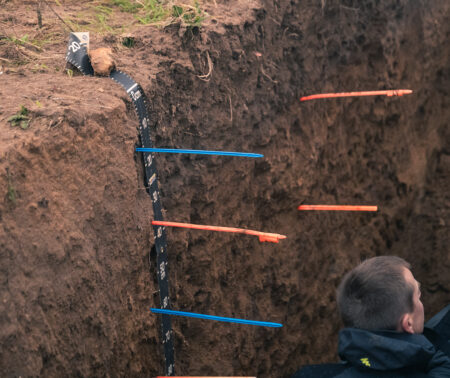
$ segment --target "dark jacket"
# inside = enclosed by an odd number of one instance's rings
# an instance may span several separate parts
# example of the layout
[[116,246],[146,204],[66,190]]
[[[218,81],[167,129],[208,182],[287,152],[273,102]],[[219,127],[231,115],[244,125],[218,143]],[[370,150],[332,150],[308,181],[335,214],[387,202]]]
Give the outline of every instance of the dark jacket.
[[448,305],[425,324],[424,333],[428,340],[432,342],[435,347],[445,353],[450,358],[450,305]]
[[392,331],[369,331],[352,328],[347,328],[340,331],[338,352],[341,359],[348,367],[335,378],[358,377],[434,377],[439,378],[450,377],[450,359],[441,351],[436,349],[434,345],[422,334],[411,334]]
[[450,378],[450,304],[425,324],[424,335],[403,333],[391,331],[380,331],[374,332],[351,328],[343,329],[339,335],[339,352],[342,362],[335,364],[309,365],[294,374],[293,378],[350,378],[359,377],[363,378],[382,377],[400,378],[404,377],[413,378],[417,377]]

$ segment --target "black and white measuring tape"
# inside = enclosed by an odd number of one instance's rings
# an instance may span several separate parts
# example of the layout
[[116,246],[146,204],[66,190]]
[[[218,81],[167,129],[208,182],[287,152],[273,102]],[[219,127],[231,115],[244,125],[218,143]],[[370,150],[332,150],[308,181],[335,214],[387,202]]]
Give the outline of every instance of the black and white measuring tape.
[[[118,70],[113,69],[110,74],[110,78],[117,82],[124,88],[131,99],[134,105],[139,118],[139,122],[140,138],[142,147],[152,148],[152,142],[150,136],[150,121],[147,110],[145,96],[141,87],[128,75]],[[169,289],[167,269],[168,265],[167,246],[165,228],[162,226],[153,226],[155,241],[155,245],[157,256],[157,271],[161,305],[161,309],[170,309]],[[89,42],[89,32],[70,33],[66,60],[70,63],[78,68],[83,74],[92,76],[94,73],[88,54]],[[142,152],[143,156],[145,173],[145,183],[153,205],[154,220],[163,220],[161,202],[158,187],[156,166],[151,152]],[[162,318],[162,338],[164,347],[166,374],[170,376],[174,374],[174,355],[171,319],[169,315],[164,315]]]

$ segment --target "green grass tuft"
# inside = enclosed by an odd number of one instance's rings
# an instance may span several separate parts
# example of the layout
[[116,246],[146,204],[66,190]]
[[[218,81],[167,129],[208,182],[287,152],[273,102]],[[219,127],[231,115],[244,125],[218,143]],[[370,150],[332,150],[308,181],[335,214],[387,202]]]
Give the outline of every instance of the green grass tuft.
[[137,13],[143,6],[142,4],[128,0],[110,0],[111,4],[120,8],[121,11],[129,13]]
[[122,45],[129,48],[133,48],[135,45],[135,40],[134,38],[130,36],[127,36],[122,39]]
[[72,29],[76,31],[87,30],[98,33],[123,33],[127,26],[113,26],[116,12],[124,12],[133,14],[134,18],[141,24],[146,25],[155,25],[159,26],[166,25],[176,22],[180,22],[183,26],[192,27],[200,27],[206,16],[199,2],[195,0],[178,1],[160,0],[100,0],[89,7],[88,10],[68,19],[64,20]]
[[170,14],[168,9],[164,5],[161,1],[157,0],[146,0],[142,3],[143,5],[142,12],[139,12],[145,14],[142,16],[137,16],[137,18],[141,23],[145,25],[149,24],[153,24],[161,22],[167,19]]
[[8,118],[8,122],[10,122],[12,127],[18,126],[22,129],[27,129],[29,125],[30,119],[30,117],[28,117],[28,110],[25,106],[21,105],[21,107],[19,111],[14,115]]

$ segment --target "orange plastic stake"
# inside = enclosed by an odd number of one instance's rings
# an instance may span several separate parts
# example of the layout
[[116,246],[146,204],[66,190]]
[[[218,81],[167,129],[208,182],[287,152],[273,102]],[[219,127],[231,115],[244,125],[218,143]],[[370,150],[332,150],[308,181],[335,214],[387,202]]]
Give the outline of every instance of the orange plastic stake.
[[344,97],[363,96],[385,95],[389,97],[394,96],[402,96],[406,94],[410,94],[414,91],[407,89],[399,89],[397,90],[385,90],[373,91],[351,92],[333,93],[317,94],[301,97],[299,101],[305,101],[317,99],[330,98]]
[[156,221],[152,221],[152,225],[156,225],[172,227],[176,227],[196,229],[203,230],[224,232],[239,233],[256,236],[258,236],[260,242],[269,242],[278,243],[280,239],[285,239],[287,236],[274,233],[268,233],[252,230],[243,229],[239,228],[225,227],[206,225],[200,225],[185,223],[176,222],[160,221]]
[[377,211],[379,207],[375,206],[361,206],[341,205],[300,205],[297,210],[311,210],[334,211]]

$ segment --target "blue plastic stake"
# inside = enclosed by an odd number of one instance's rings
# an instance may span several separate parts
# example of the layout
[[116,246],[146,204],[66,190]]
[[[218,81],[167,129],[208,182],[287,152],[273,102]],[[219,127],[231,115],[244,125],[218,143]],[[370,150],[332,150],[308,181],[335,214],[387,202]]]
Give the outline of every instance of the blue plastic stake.
[[158,148],[136,148],[136,151],[143,152],[153,152],[172,153],[195,154],[211,155],[232,156],[258,158],[265,157],[261,154],[249,153],[240,152],[222,151],[196,150],[178,149]]
[[244,324],[261,326],[272,327],[282,327],[283,325],[279,323],[266,322],[234,318],[223,317],[210,315],[187,312],[163,309],[150,308],[151,312],[155,313],[159,313],[163,314],[181,316],[190,317],[218,321]]

